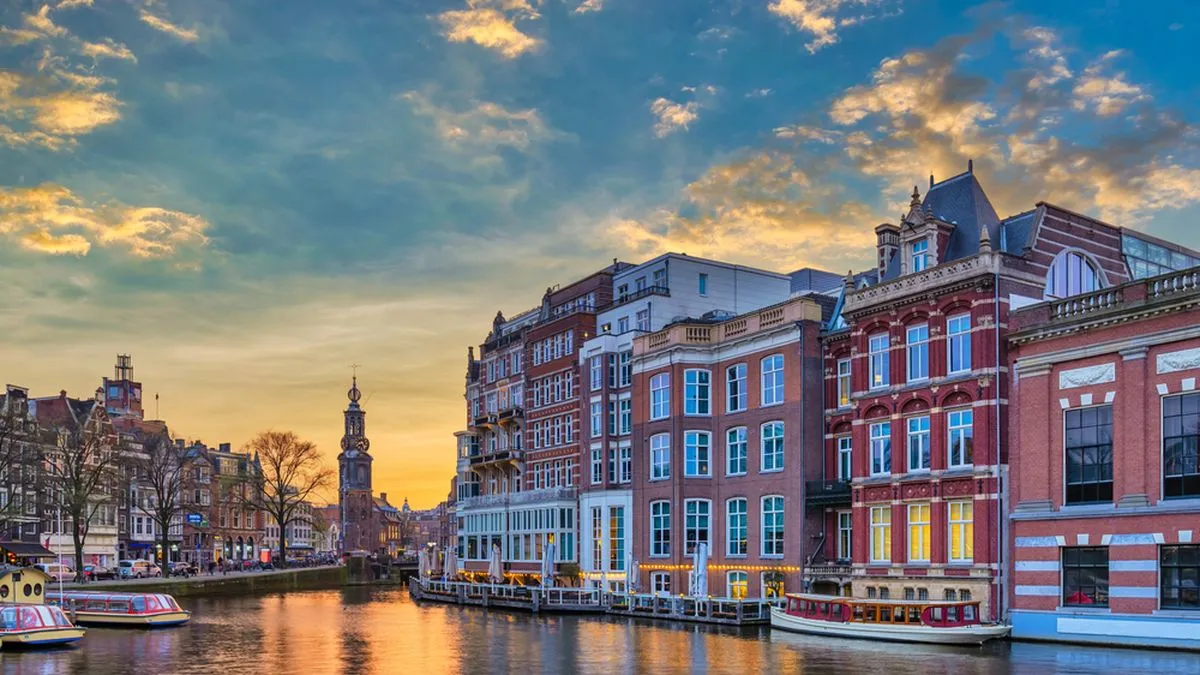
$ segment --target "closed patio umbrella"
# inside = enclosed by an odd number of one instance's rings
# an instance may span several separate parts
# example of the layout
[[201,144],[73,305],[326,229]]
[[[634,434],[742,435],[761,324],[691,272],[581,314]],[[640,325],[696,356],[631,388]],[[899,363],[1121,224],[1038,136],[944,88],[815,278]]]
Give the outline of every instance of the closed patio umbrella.
[[444,558],[443,576],[444,580],[450,580],[457,576],[457,561],[455,547],[447,547]]
[[542,562],[541,574],[543,587],[550,587],[554,585],[556,546],[554,543],[548,543],[544,549],[544,554]]
[[489,578],[492,583],[501,583],[503,580],[503,570],[501,554],[501,549],[499,544],[493,544],[492,553],[488,568]]
[[698,543],[695,549],[693,559],[693,595],[699,599],[708,595],[707,576],[707,567],[708,559],[706,543]]
[[638,561],[630,553],[627,554],[626,575],[626,591],[630,593],[637,592],[639,569]]
[[423,549],[418,553],[418,579],[423,580],[426,578],[428,570],[428,560]]

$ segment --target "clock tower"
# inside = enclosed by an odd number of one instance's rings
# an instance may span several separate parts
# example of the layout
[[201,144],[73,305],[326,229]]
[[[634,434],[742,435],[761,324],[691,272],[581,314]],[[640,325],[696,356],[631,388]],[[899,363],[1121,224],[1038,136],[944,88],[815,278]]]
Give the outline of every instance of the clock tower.
[[338,457],[340,510],[343,536],[342,552],[359,551],[373,551],[379,546],[378,542],[372,485],[372,458],[369,452],[370,443],[365,434],[365,412],[359,404],[361,395],[355,375],[347,395],[350,402],[344,413],[344,434],[341,440],[341,452]]

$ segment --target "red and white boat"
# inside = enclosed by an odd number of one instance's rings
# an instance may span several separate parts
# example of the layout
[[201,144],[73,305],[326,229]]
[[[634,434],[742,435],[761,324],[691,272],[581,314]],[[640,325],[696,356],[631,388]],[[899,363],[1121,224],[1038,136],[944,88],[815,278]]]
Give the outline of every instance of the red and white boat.
[[181,608],[171,595],[156,593],[113,593],[74,591],[69,590],[64,592],[50,591],[45,594],[47,604],[59,607],[71,613],[79,624],[106,626],[136,626],[149,628],[175,626],[189,622],[190,611]]
[[933,644],[981,644],[986,641],[1007,636],[1010,628],[1004,625],[980,623],[979,601],[951,602],[913,601],[878,599],[858,599],[845,597],[801,594],[787,594],[784,608],[771,608],[771,628],[794,632],[837,637]]

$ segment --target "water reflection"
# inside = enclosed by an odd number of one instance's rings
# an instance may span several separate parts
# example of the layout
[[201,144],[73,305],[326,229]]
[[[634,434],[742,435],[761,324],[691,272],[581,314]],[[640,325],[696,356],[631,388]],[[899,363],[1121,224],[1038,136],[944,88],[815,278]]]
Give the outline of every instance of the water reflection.
[[82,647],[54,652],[0,652],[0,674],[35,675],[87,672],[117,675],[152,673],[289,673],[336,674],[435,673],[601,674],[605,675],[763,673],[929,675],[1013,673],[1189,673],[1200,675],[1200,655],[1157,651],[1112,650],[1052,645],[994,643],[981,648],[949,648],[823,639],[757,629],[740,629],[589,617],[534,616],[437,605],[416,605],[400,590],[357,589],[190,601],[195,616],[188,627],[158,631],[90,629]]

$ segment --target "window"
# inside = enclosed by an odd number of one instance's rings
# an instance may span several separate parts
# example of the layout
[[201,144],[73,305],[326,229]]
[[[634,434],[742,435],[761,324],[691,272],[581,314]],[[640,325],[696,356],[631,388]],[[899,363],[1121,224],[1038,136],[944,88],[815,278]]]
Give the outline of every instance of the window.
[[698,292],[700,296],[707,296],[708,275],[704,273],[700,273],[698,281]]
[[888,335],[884,333],[869,337],[869,345],[870,387],[874,389],[888,386],[890,382],[889,369],[889,354]]
[[602,507],[591,507],[592,529],[592,557],[594,569],[599,570],[603,570],[603,532]]
[[948,423],[948,467],[953,468],[971,467],[973,461],[973,411],[969,409],[961,410],[949,411],[947,415]]
[[671,530],[671,513],[670,502],[666,501],[651,502],[651,555],[658,557],[670,555]]
[[943,594],[944,600],[953,602],[957,600],[957,593],[955,589],[945,589]]
[[727,597],[738,600],[747,598],[748,588],[748,574],[744,571],[729,571],[727,574]]
[[594,356],[589,360],[590,383],[590,390],[595,391],[601,389],[603,381],[603,369],[602,356]]
[[837,361],[837,407],[844,407],[850,405],[851,391],[851,361],[848,359],[842,359]]
[[631,434],[632,428],[632,399],[621,399],[618,403],[618,435],[627,435]]
[[919,272],[923,271],[929,267],[931,260],[929,254],[929,243],[928,239],[923,239],[912,242],[910,246],[912,265],[912,272]]
[[619,386],[624,387],[630,386],[632,381],[632,350],[621,351],[618,358],[619,366]]
[[616,436],[618,431],[617,424],[617,402],[609,400],[607,407],[608,432],[610,436]]
[[628,284],[619,284],[617,291],[618,300],[623,301],[627,299],[629,292],[629,288]]
[[699,543],[710,544],[710,519],[711,501],[699,499],[688,499],[684,501],[685,511],[685,555],[692,555],[695,551]]
[[973,501],[952,501],[948,503],[949,519],[949,560],[953,563],[973,562]]
[[1102,286],[1100,272],[1089,260],[1079,253],[1071,251],[1065,251],[1058,254],[1048,270],[1046,279],[1045,298],[1062,298],[1099,290]]
[[909,562],[929,562],[931,550],[930,537],[930,518],[931,508],[930,504],[908,504],[908,524]]
[[727,430],[726,455],[727,463],[726,470],[727,476],[742,475],[747,474],[747,433],[745,427],[738,427]]
[[637,310],[635,317],[636,321],[636,329],[640,331],[650,331],[650,313],[648,309]]
[[747,410],[747,390],[746,386],[747,370],[747,365],[743,363],[731,366],[726,370],[727,390],[727,412],[732,413]]
[[762,524],[761,555],[765,557],[781,557],[784,553],[784,498],[780,496],[764,496],[761,501]]
[[1200,545],[1160,546],[1160,607],[1166,609],[1200,610]]
[[670,413],[670,377],[669,373],[660,373],[651,377],[650,383],[651,403],[650,419],[653,420],[664,419],[668,417]]
[[727,556],[746,556],[748,551],[748,501],[743,498],[733,498],[726,501],[726,528]]
[[670,478],[670,438],[668,434],[658,434],[650,437],[651,480],[658,480]]
[[617,354],[608,354],[606,359],[607,361],[607,382],[609,389],[617,387]]
[[871,544],[870,557],[871,562],[889,563],[891,559],[891,506],[873,506],[870,511]]
[[645,289],[646,285],[646,277],[642,276],[635,279],[635,291],[639,292]]
[[600,448],[592,448],[592,485],[604,483],[604,449]]
[[611,506],[609,510],[609,570],[621,571],[625,569],[624,522],[624,508],[620,506]]
[[711,476],[710,454],[711,450],[711,436],[709,432],[695,431],[687,431],[684,436],[685,440],[685,477],[707,477]]
[[926,416],[907,418],[907,444],[908,472],[924,472],[930,470],[930,418]]
[[928,379],[929,375],[928,343],[929,337],[928,324],[923,324],[909,327],[906,332],[907,340],[906,344],[907,364],[907,381],[911,382]]
[[590,417],[591,437],[595,438],[602,436],[603,426],[603,404],[598,401],[590,403]]
[[837,559],[841,561],[847,561],[852,559],[852,513],[847,511],[842,511],[837,513],[838,530],[837,549]]
[[609,450],[608,475],[608,480],[610,484],[616,484],[618,481],[618,477],[617,473],[618,469],[618,450],[614,448]]
[[852,437],[847,435],[837,437],[838,460],[837,461],[837,480],[847,482],[852,479]]
[[619,467],[618,482],[623,483],[629,483],[632,479],[632,449],[629,447],[623,447],[619,449]]
[[1066,503],[1104,502],[1113,500],[1112,433],[1112,406],[1100,406],[1065,411],[1065,441],[1067,468],[1066,483]]
[[871,476],[889,475],[891,471],[890,422],[880,422],[869,425],[869,433],[871,456]]
[[763,424],[760,431],[761,439],[761,465],[760,472],[782,471],[784,467],[784,423],[780,421]]
[[651,593],[671,594],[670,573],[664,572],[653,572],[650,577],[651,581]]
[[1109,555],[1107,547],[1063,547],[1062,552],[1063,591],[1062,602],[1064,606],[1107,606],[1109,586]]
[[[1200,392],[1182,395],[1164,397],[1163,402],[1163,498],[1200,496],[1200,412]],[[1195,582],[1200,585],[1200,578]]]
[[967,372],[971,370],[971,323],[969,314],[960,314],[947,318],[948,372],[953,373]]
[[785,595],[785,578],[783,572],[777,572],[770,571],[761,573],[762,595],[766,598],[783,598]]
[[710,374],[709,370],[689,369],[684,372],[685,415],[709,415],[711,411],[710,404]]
[[761,374],[761,385],[762,392],[761,405],[765,406],[783,403],[784,399],[784,361],[783,356],[778,354],[764,358],[761,362],[762,369]]

